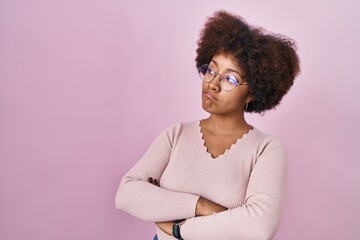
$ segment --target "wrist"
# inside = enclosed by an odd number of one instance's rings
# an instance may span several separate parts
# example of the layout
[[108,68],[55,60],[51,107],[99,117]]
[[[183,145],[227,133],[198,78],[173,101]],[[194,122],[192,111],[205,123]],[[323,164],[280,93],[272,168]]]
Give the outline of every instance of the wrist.
[[176,239],[183,240],[183,238],[181,236],[181,232],[180,230],[182,225],[185,223],[186,219],[182,219],[180,220],[175,220],[173,223],[173,235]]

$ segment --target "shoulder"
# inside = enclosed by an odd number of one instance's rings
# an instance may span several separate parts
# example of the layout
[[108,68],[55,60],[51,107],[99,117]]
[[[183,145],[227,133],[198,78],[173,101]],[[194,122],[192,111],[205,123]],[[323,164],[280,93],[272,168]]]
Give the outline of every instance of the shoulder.
[[286,155],[286,147],[282,140],[274,136],[268,134],[256,128],[253,128],[251,138],[254,143],[256,146],[257,152],[257,156],[258,156],[274,151],[279,152],[279,154],[283,154]]
[[160,134],[159,137],[166,138],[172,143],[173,143],[177,142],[180,137],[188,136],[190,133],[190,135],[196,133],[196,131],[199,125],[198,126],[199,121],[192,121],[190,122],[180,122],[174,123],[165,128]]
[[190,122],[178,122],[170,125],[163,131],[166,132],[177,132],[193,130],[199,127],[199,121],[192,121]]

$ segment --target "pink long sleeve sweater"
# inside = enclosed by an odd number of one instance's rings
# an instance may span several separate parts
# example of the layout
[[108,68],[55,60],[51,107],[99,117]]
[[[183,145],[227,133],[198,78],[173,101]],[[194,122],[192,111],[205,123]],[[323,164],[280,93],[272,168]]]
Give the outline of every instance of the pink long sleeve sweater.
[[[222,155],[214,159],[206,149],[199,124],[200,121],[173,125],[165,130],[157,137],[148,150],[134,167],[123,177],[116,195],[116,207],[121,209],[143,220],[157,222],[188,218],[181,228],[181,235],[186,240],[255,240],[272,239],[276,232],[280,222],[286,189],[287,177],[287,159],[285,149],[281,142],[255,128],[238,140]],[[213,214],[209,216],[195,217],[195,209],[199,195],[227,208],[227,211]],[[174,240],[175,238],[157,229],[158,240]],[[160,188],[148,182],[149,177],[160,180]]]

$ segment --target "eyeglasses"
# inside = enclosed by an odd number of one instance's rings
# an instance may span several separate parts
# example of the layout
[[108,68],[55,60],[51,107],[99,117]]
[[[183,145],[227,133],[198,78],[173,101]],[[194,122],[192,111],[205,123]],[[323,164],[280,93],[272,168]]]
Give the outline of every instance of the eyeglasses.
[[219,75],[220,86],[222,90],[229,91],[233,90],[237,85],[247,85],[247,83],[239,83],[235,76],[230,73],[227,72],[220,74],[214,71],[208,64],[205,64],[198,68],[200,77],[204,82],[210,83],[215,77]]

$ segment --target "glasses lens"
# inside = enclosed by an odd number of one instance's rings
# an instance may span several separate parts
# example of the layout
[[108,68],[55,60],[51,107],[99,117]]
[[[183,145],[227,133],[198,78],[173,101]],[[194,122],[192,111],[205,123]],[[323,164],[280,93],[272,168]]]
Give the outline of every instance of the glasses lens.
[[237,85],[238,81],[237,81],[236,77],[231,74],[227,73],[224,73],[221,77],[221,88],[226,91],[230,91],[234,89]]
[[206,82],[211,82],[211,81],[213,78],[213,76],[211,68],[210,69],[209,65],[206,64],[202,65],[199,69],[199,74],[201,79]]

